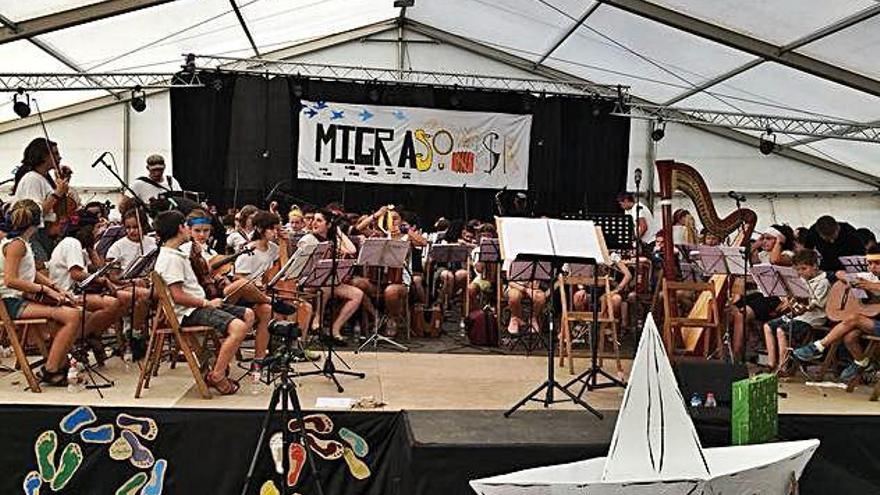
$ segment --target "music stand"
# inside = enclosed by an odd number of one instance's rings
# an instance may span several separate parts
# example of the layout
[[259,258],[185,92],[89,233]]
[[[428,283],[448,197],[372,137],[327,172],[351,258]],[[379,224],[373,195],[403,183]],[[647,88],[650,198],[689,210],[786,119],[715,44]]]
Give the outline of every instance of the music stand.
[[740,275],[747,273],[743,255],[745,249],[741,247],[715,246],[700,245],[698,248],[702,269],[705,274]]
[[868,271],[866,256],[844,256],[838,258],[847,273],[863,273]]
[[[333,298],[333,289],[338,286],[337,281],[345,279],[350,276],[354,268],[354,261],[349,259],[318,259],[313,253],[308,256],[309,261],[305,265],[298,281],[301,288],[314,288],[322,291],[328,287],[330,291],[329,298]],[[319,337],[319,341],[324,348],[326,355],[322,369],[298,373],[299,376],[324,376],[330,379],[336,386],[338,393],[343,393],[344,389],[336,377],[338,374],[365,379],[365,373],[350,371],[352,369],[348,364],[338,353],[332,345],[332,339],[325,339],[323,333]],[[336,368],[333,359],[334,355],[348,370],[340,370]],[[323,252],[327,252],[325,248]]]
[[[82,295],[82,310],[80,313],[80,338],[76,349],[71,352],[72,355],[80,357],[80,361],[87,376],[90,383],[84,388],[96,390],[100,398],[105,398],[100,389],[114,386],[114,382],[98,371],[89,361],[86,346],[85,328],[87,317],[87,289],[93,282],[104,275],[111,269],[116,267],[119,263],[114,262],[106,264],[74,286],[75,292]],[[97,375],[104,383],[98,384],[95,379],[94,375]]]
[[96,244],[95,249],[102,257],[105,257],[110,247],[118,240],[126,235],[124,226],[120,225],[111,225],[103,232]]
[[[535,263],[534,272],[541,262],[550,262],[552,279],[562,280],[562,267],[564,263],[577,264],[596,264],[598,260],[607,261],[607,251],[600,240],[601,233],[591,221],[514,218],[498,218],[497,221],[502,258],[512,266],[514,260]],[[548,367],[546,380],[534,390],[505,412],[503,416],[508,417],[529,401],[541,402],[546,407],[554,403],[568,401],[554,399],[554,392],[558,390],[572,401],[601,419],[603,415],[555,380],[555,344],[556,340],[554,306],[552,297],[549,304],[551,314],[549,319],[550,335],[547,359]],[[538,398],[543,393],[544,399]]]
[[[806,281],[798,275],[794,268],[767,264],[760,264],[750,267],[750,273],[761,293],[766,297],[773,297],[786,298],[790,301],[796,299],[812,299],[812,291]],[[792,342],[792,326],[795,316],[795,308],[793,304],[789,304],[789,311],[787,325],[789,346]],[[792,348],[790,346],[786,351],[786,358],[778,364],[778,370],[781,370],[791,357]]]
[[[432,295],[432,291],[434,286],[433,277],[436,264],[441,263],[447,267],[452,264],[466,264],[470,256],[472,246],[459,244],[433,244],[429,250],[428,254],[431,272],[428,279],[429,301]],[[464,315],[460,315],[459,327],[463,329],[464,323]],[[464,302],[467,298],[466,289],[465,287]],[[453,297],[454,295],[454,285],[453,287]],[[467,303],[463,302],[463,306]]]
[[[377,303],[379,297],[378,290],[382,285],[382,274],[385,268],[392,268],[405,269],[411,243],[407,240],[397,240],[385,238],[370,238],[364,240],[358,255],[357,264],[364,267],[372,267],[379,268],[376,281],[377,293]],[[372,343],[375,351],[380,343],[387,343],[403,351],[409,351],[407,347],[386,336],[380,334],[380,328],[387,324],[387,315],[380,316],[377,309],[374,318],[374,327],[373,334],[368,337],[355,352],[359,353],[365,348]]]

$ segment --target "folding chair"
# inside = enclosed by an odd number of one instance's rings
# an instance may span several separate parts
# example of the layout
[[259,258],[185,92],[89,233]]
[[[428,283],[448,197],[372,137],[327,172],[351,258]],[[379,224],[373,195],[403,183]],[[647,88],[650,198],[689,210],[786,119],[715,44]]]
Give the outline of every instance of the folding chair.
[[[605,294],[609,294],[611,290],[610,276],[600,276],[596,282],[590,277],[559,277],[555,285],[560,294],[561,315],[561,331],[559,335],[560,346],[559,361],[559,366],[564,368],[567,357],[571,375],[575,373],[572,352],[573,339],[572,328],[573,324],[590,324],[590,331],[599,331],[597,342],[600,346],[604,355],[608,336],[612,339],[618,373],[623,373],[622,363],[620,356],[619,331],[620,326],[619,315],[615,317],[610,303],[606,297],[600,297],[599,304],[598,319],[594,322],[593,312],[591,307],[584,311],[574,311],[569,308],[573,305],[574,288],[579,285],[584,286],[590,294],[593,287],[604,288]],[[596,301],[590,301],[590,305],[598,303]]]
[[[868,341],[868,344],[865,350],[865,356],[872,360],[877,359],[880,355],[880,337],[872,335],[862,335],[862,339]],[[864,373],[860,371],[848,382],[846,391],[850,393],[854,391],[858,383],[862,380]],[[876,380],[874,384],[872,394],[869,399],[872,401],[877,401],[880,396],[880,380]]]
[[[151,378],[157,371],[161,360],[162,352],[166,339],[171,336],[177,349],[182,352],[191,371],[201,396],[209,400],[212,396],[204,380],[204,371],[207,370],[209,358],[208,343],[213,341],[215,348],[219,349],[219,339],[213,327],[205,326],[181,326],[174,309],[170,291],[166,283],[157,272],[152,272],[151,277],[158,303],[158,309],[149,338],[146,354],[146,362],[141,369],[137,387],[135,393],[135,398],[139,398],[143,388],[149,388]],[[172,359],[176,360],[177,352],[172,350]],[[203,339],[201,343],[197,340],[200,335]]]
[[[21,319],[13,320],[6,309],[5,303],[0,302],[0,338],[5,334],[13,350],[16,360],[17,367],[21,370],[25,377],[31,391],[35,393],[40,393],[41,389],[38,381],[33,372],[33,367],[39,366],[44,360],[40,360],[32,364],[27,360],[27,356],[24,349],[23,343],[27,343],[28,339],[28,330],[33,325],[49,325],[49,320],[40,318],[32,319]],[[37,347],[39,348],[44,359],[48,353],[46,345],[41,336],[37,336],[35,340]],[[18,328],[23,327],[21,335],[19,337]]]
[[[710,282],[679,282],[663,280],[663,303],[664,313],[663,336],[664,344],[671,360],[676,353],[676,343],[679,339],[684,340],[684,329],[715,329],[716,349],[719,357],[723,357],[723,338],[722,329],[714,284]],[[693,318],[678,316],[676,296],[678,290],[693,291],[698,294],[705,292],[709,293],[707,300],[708,307],[706,311],[706,316],[701,318],[697,317]],[[701,337],[703,344],[703,357],[709,357],[710,336],[705,335]]]

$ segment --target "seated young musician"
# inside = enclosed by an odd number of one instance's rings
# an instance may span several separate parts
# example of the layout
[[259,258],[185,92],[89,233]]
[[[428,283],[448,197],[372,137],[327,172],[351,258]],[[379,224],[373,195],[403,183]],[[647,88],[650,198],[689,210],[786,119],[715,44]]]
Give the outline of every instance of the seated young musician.
[[[859,373],[868,370],[870,363],[869,356],[865,355],[860,340],[863,335],[871,335],[880,336],[880,320],[857,314],[853,314],[833,327],[825,337],[795,350],[793,355],[800,361],[807,362],[820,359],[828,347],[842,339],[854,360],[840,375],[842,381],[848,382]],[[856,274],[857,280],[851,285],[865,291],[871,300],[877,300],[880,296],[880,248],[874,246],[866,256],[869,271]],[[841,271],[836,273],[836,277],[840,280],[845,279],[846,273]]]
[[[55,285],[65,291],[73,292],[79,283],[89,277],[89,260],[95,258],[93,229],[97,219],[80,211],[77,223],[69,226],[66,236],[57,245],[53,251],[48,262],[49,277]],[[100,277],[94,281],[92,286],[85,288],[84,299],[88,314],[86,318],[85,326],[88,342],[94,353],[100,366],[106,358],[100,339],[101,335],[122,316],[126,309],[125,305],[116,296],[116,290],[107,277]]]
[[[601,294],[600,299],[608,299],[608,302],[612,317],[620,317],[620,321],[624,323],[627,320],[625,300],[627,289],[632,279],[632,275],[628,267],[617,252],[610,255],[612,264],[608,266],[604,265],[600,266],[600,276],[610,276],[613,280],[610,292],[606,293],[603,286],[598,289]],[[590,297],[590,291],[585,287],[580,287],[573,295],[573,309],[576,311],[586,311]]]
[[[466,289],[467,277],[467,272],[461,265],[461,263],[451,263],[445,267],[435,271],[440,287],[439,293],[442,297],[442,303],[450,304],[452,300],[457,293]],[[439,244],[466,244],[464,237],[464,226],[461,221],[456,220],[451,222],[440,239]]]
[[[765,297],[758,291],[748,293],[743,297],[735,295],[729,308],[729,314],[733,322],[733,336],[732,347],[734,356],[738,359],[743,359],[746,344],[746,330],[754,320],[762,324],[778,316],[777,311],[782,301],[777,297]],[[763,233],[760,243],[760,249],[752,252],[753,256],[752,263],[767,263],[784,266],[791,266],[791,260],[794,253],[794,232],[788,225],[773,225]],[[745,307],[745,315],[742,308]]]
[[495,273],[499,268],[498,263],[488,264],[480,260],[480,248],[479,243],[483,238],[490,239],[498,238],[494,225],[486,223],[481,225],[479,229],[476,241],[478,245],[472,252],[473,267],[474,275],[468,287],[469,306],[471,310],[477,309],[478,299],[481,294],[487,298],[492,292],[496,280]]
[[180,250],[180,246],[188,241],[190,234],[183,214],[177,211],[168,211],[159,214],[155,220],[154,227],[161,243],[160,251],[155,264],[155,270],[169,287],[176,315],[183,326],[211,326],[225,338],[217,354],[214,367],[205,374],[205,382],[224,396],[238,392],[239,385],[227,377],[228,368],[245,336],[252,330],[255,320],[254,312],[247,308],[224,303],[221,298],[206,299],[205,291],[199,284],[191,265],[188,255]]
[[253,230],[252,217],[259,209],[253,205],[246,205],[236,214],[236,223],[235,230],[227,236],[227,252],[234,253],[240,251],[251,239]]
[[[80,334],[80,311],[73,306],[72,297],[55,284],[47,277],[37,271],[33,252],[29,240],[39,227],[41,219],[40,205],[31,200],[18,200],[11,208],[4,219],[6,236],[0,243],[0,296],[11,318],[16,319],[44,318],[54,322],[54,335],[47,359],[39,374],[41,381],[53,386],[66,386],[67,356],[75,340]],[[68,304],[59,307],[60,301]]]
[[[339,253],[329,253],[329,256],[356,255],[356,247],[348,237],[336,226],[334,232],[330,231],[333,214],[327,210],[321,209],[315,212],[311,224],[311,232],[298,241],[298,248],[317,244],[328,241],[328,235],[335,235]],[[346,343],[341,332],[343,327],[360,306],[364,298],[364,292],[360,289],[342,281],[335,286],[332,296],[343,301],[341,308],[339,308],[337,316],[331,326],[331,333],[335,345],[345,347]],[[329,294],[322,293],[323,297],[328,298]]]
[[[108,277],[113,284],[121,286],[123,282],[119,280],[119,276],[128,270],[139,257],[149,253],[157,247],[157,243],[152,237],[143,235],[141,229],[149,228],[149,222],[145,215],[139,214],[137,209],[130,209],[123,215],[123,224],[125,231],[125,236],[119,239],[109,248],[105,257],[106,262],[117,262],[119,266],[108,273]],[[118,290],[117,295],[127,312],[131,307],[133,292],[135,295],[134,315],[132,314],[132,328],[141,329],[149,305],[150,291],[142,280],[128,288]]]
[[764,335],[768,358],[768,366],[775,370],[783,365],[789,348],[788,336],[790,333],[793,340],[800,340],[810,333],[813,328],[823,325],[826,321],[825,307],[828,297],[830,285],[826,274],[819,269],[818,257],[815,251],[809,250],[802,250],[795,253],[792,259],[792,264],[800,277],[808,284],[810,291],[810,297],[805,306],[794,319],[786,315],[771,320],[764,325]]

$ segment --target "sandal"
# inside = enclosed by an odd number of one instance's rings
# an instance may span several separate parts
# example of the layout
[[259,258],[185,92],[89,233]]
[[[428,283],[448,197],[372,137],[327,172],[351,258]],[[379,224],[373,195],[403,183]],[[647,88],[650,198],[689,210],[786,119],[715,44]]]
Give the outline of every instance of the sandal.
[[108,359],[103,342],[99,337],[92,336],[86,339],[88,346],[91,350],[95,358],[97,368],[98,367],[104,367],[106,360]]
[[230,379],[226,376],[219,380],[213,378],[213,371],[208,371],[204,377],[206,385],[216,390],[222,395],[233,395],[239,390],[240,384]]
[[48,371],[45,366],[42,366],[38,374],[39,381],[53,387],[66,387],[68,384],[67,378],[68,370],[66,367],[54,372]]

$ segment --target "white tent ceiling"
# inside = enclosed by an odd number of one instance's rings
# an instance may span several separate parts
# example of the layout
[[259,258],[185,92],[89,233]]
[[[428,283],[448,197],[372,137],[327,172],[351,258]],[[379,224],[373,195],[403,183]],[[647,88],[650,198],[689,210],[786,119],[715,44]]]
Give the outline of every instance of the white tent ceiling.
[[[406,9],[405,18],[528,60],[538,67],[551,68],[598,83],[630,85],[633,95],[661,104],[674,102],[676,106],[866,122],[880,121],[880,3],[876,0],[736,0],[603,0],[416,0],[416,6]],[[153,72],[176,71],[185,52],[250,57],[255,53],[231,5],[235,1],[260,53],[267,54],[296,44],[400,16],[389,0],[0,0],[0,73],[99,71]],[[880,145],[820,139],[794,148],[880,177]],[[108,94],[100,91],[37,94],[44,110]],[[13,118],[8,101],[0,105],[0,121]],[[797,140],[780,134],[779,143]]]

